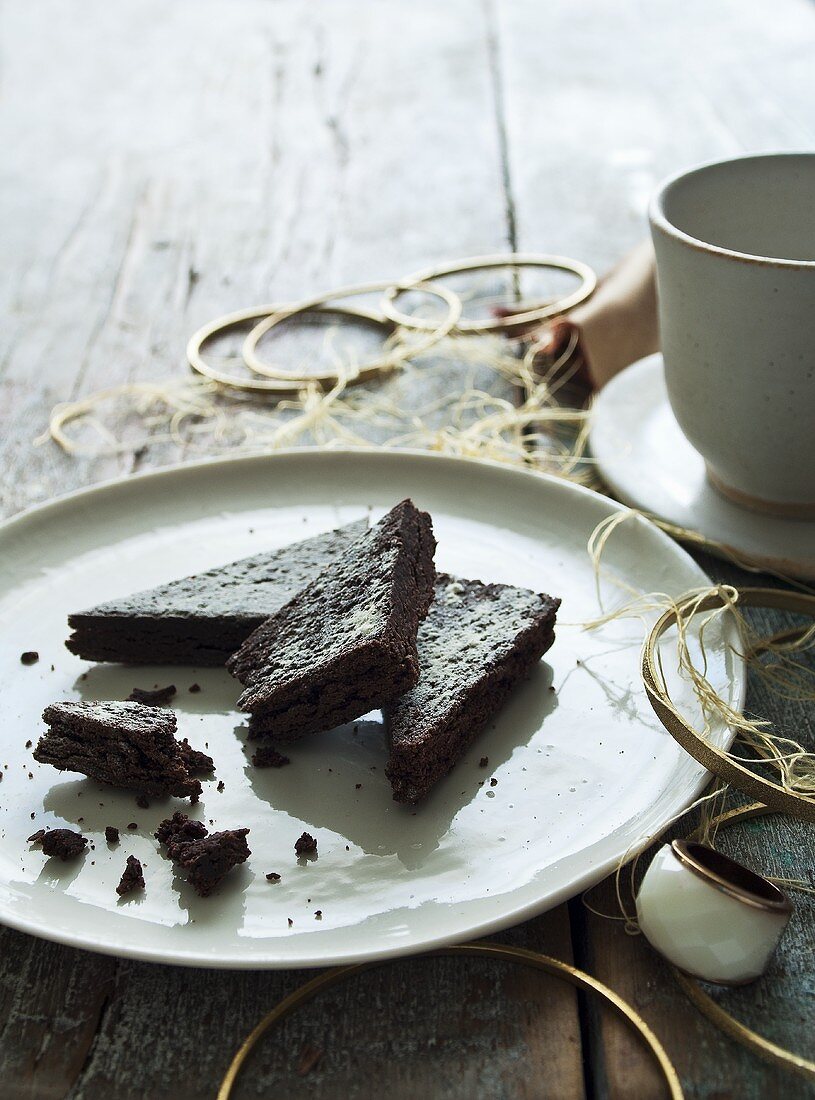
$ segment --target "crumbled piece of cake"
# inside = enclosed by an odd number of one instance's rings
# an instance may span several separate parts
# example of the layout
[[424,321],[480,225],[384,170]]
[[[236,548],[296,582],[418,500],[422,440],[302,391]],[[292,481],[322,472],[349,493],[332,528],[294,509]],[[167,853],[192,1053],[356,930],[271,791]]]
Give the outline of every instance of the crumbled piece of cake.
[[129,855],[126,861],[126,866],[116,889],[116,893],[120,896],[124,896],[136,890],[143,890],[145,887],[142,864],[136,857]]
[[57,857],[63,861],[71,860],[79,856],[84,850],[88,843],[87,838],[77,832],[67,829],[41,829],[29,838],[30,843],[40,843],[44,854],[50,857]]
[[175,685],[172,684],[162,688],[150,689],[142,689],[138,687],[134,687],[126,700],[139,703],[146,706],[153,706],[158,707],[168,703],[174,697],[177,692]]
[[316,838],[304,831],[295,843],[295,851],[298,857],[307,856],[316,856],[318,846]]
[[142,795],[191,797],[195,799],[201,792],[201,783],[190,775],[182,750],[175,738],[176,718],[173,712],[134,702],[85,702],[58,702],[46,708],[42,716],[49,728],[40,740],[33,754],[35,759],[63,771],[75,771],[116,787],[134,790]]
[[273,746],[267,745],[261,745],[254,751],[251,761],[254,766],[260,768],[280,768],[290,763],[290,759],[276,750]]

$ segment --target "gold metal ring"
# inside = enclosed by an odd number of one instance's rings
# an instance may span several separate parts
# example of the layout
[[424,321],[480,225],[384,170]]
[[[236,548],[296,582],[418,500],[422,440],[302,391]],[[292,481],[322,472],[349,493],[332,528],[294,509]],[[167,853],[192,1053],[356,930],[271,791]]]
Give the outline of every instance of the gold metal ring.
[[[764,1058],[811,1080],[815,1080],[815,1063],[771,1042],[738,1021],[723,1009],[720,1005],[701,989],[694,979],[672,967],[677,982],[696,1007],[718,1028],[740,1043]],[[753,804],[728,811],[714,818],[708,825],[715,827],[727,826],[743,820],[778,812],[760,803]],[[699,840],[702,829],[701,825],[687,839]]]
[[[708,770],[740,791],[774,811],[815,822],[815,799],[783,788],[780,784],[764,778],[732,758],[727,752],[706,740],[675,710],[657,669],[656,646],[663,633],[676,623],[677,609],[671,609],[662,615],[653,626],[644,644],[641,665],[641,674],[650,703],[665,728],[684,749]],[[815,617],[815,596],[773,589],[747,588],[739,590],[738,607],[770,607]],[[724,605],[718,595],[712,594],[692,606],[695,612],[719,609]],[[786,636],[794,636],[795,632],[784,632]]]
[[[429,952],[419,957],[476,956],[528,966],[566,981],[580,989],[599,995],[641,1036],[659,1066],[672,1100],[682,1100],[683,1094],[678,1075],[661,1043],[648,1025],[627,1002],[590,975],[556,959],[531,951],[489,942],[479,941]],[[228,1100],[240,1070],[252,1049],[265,1032],[323,991],[365,971],[386,965],[391,959],[331,969],[306,983],[283,1000],[263,1018],[244,1041],[233,1058],[217,1092],[217,1100]]]
[[496,317],[479,320],[459,320],[457,328],[460,333],[480,333],[510,329],[542,320],[564,313],[589,297],[597,285],[597,276],[593,269],[583,262],[566,257],[534,253],[510,253],[476,257],[430,267],[386,288],[382,302],[382,309],[385,315],[405,328],[427,330],[433,323],[404,313],[396,307],[395,302],[399,295],[409,290],[423,289],[428,290],[434,281],[449,275],[506,267],[539,267],[567,271],[579,277],[582,283],[576,290],[531,309],[505,317]]
[[[289,372],[284,380],[265,380],[243,379],[214,367],[203,358],[201,351],[204,344],[219,334],[241,324],[272,316],[292,308],[291,304],[271,304],[236,311],[213,320],[193,334],[187,345],[187,359],[192,370],[223,385],[245,391],[284,394],[295,393],[311,382],[334,383],[340,379],[337,371],[306,375]],[[348,316],[352,319],[380,326],[393,327],[393,323],[376,311],[348,305],[316,305],[311,311]],[[350,373],[347,382],[352,385],[366,379],[359,374]]]
[[[288,306],[277,307],[260,321],[247,335],[242,346],[242,356],[247,366],[256,373],[265,377],[280,380],[290,379],[293,373],[286,368],[262,361],[257,354],[257,345],[264,335],[277,325],[295,315],[325,306],[336,300],[386,290],[391,283],[380,282],[342,287]],[[402,344],[392,349],[379,359],[363,365],[354,376],[354,381],[364,381],[393,369],[406,360],[424,353],[457,327],[463,308],[461,300],[457,295],[443,287],[426,287],[426,291],[440,297],[447,305],[447,315],[442,322],[434,322],[429,327],[433,330],[427,339],[416,344]],[[314,379],[336,381],[336,371],[309,376]],[[397,324],[392,318],[382,315],[382,324]]]

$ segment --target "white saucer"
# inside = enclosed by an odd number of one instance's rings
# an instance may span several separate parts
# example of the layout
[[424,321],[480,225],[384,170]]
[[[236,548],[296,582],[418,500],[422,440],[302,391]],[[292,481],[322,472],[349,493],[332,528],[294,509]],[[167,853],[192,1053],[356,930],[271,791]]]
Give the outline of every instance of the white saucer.
[[652,355],[635,363],[613,379],[600,393],[593,408],[589,443],[600,474],[619,500],[724,545],[737,557],[777,572],[815,581],[815,521],[779,518],[763,515],[738,506],[720,495],[707,481],[703,459],[681,432],[668,402],[661,354]]

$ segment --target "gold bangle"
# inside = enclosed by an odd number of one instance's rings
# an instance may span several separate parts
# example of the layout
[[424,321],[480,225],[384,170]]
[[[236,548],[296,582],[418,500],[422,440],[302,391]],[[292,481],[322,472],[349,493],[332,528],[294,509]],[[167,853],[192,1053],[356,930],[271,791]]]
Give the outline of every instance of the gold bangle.
[[[677,609],[671,609],[663,614],[653,626],[644,644],[641,665],[641,674],[649,701],[661,722],[682,748],[708,770],[740,791],[774,811],[815,822],[815,799],[786,789],[777,783],[762,777],[734,759],[726,752],[703,738],[673,707],[666,687],[660,683],[655,654],[657,643],[664,632],[676,623]],[[815,617],[815,596],[773,589],[747,588],[739,590],[738,605],[748,607],[768,607],[795,612]],[[694,611],[716,610],[724,605],[718,595],[712,595],[694,605]],[[795,637],[796,631],[784,632],[784,637]]]
[[[247,366],[257,374],[274,379],[290,379],[293,373],[282,367],[262,361],[257,354],[257,346],[261,338],[274,327],[297,314],[323,307],[335,300],[386,290],[392,284],[381,282],[342,287],[294,304],[278,308],[258,322],[245,338],[242,348],[242,356]],[[433,330],[427,339],[417,344],[397,346],[379,359],[364,365],[354,376],[354,381],[364,381],[391,370],[407,359],[423,354],[457,327],[463,308],[461,300],[457,295],[443,287],[422,288],[440,298],[447,304],[447,315],[441,323],[434,322],[430,326]],[[310,378],[336,380],[338,374],[334,371],[322,375],[316,374]],[[380,319],[382,324],[397,324],[386,315],[370,314]]]
[[[278,315],[292,308],[289,304],[272,304],[236,311],[213,320],[194,333],[187,344],[187,359],[192,370],[222,385],[245,391],[278,394],[282,395],[294,393],[312,382],[333,383],[340,379],[337,371],[306,375],[289,372],[284,379],[242,379],[214,367],[203,358],[200,350],[207,341],[237,325]],[[347,316],[361,322],[392,328],[392,322],[373,310],[347,305],[318,306],[313,307],[313,311]],[[366,380],[367,375],[361,371],[348,377],[347,384],[354,384]]]
[[[652,1030],[627,1002],[590,975],[556,959],[531,951],[483,941],[478,941],[428,952],[419,957],[441,957],[463,955],[484,957],[531,967],[566,981],[580,989],[598,994],[641,1036],[657,1063],[673,1100],[682,1100],[683,1094],[678,1075],[662,1045]],[[230,1063],[217,1094],[217,1100],[228,1100],[240,1070],[251,1050],[267,1030],[324,990],[365,971],[385,965],[391,960],[377,961],[334,968],[309,981],[284,999],[264,1017],[243,1042]]]
[[[719,1029],[763,1058],[801,1075],[810,1080],[815,1080],[815,1062],[793,1053],[764,1038],[735,1019],[697,985],[695,980],[672,966],[677,982],[695,1006]],[[760,803],[737,808],[718,815],[708,825],[714,827],[723,827],[742,820],[779,812]],[[687,839],[700,840],[701,825]]]
[[386,288],[382,302],[382,309],[385,315],[403,327],[426,330],[433,324],[402,312],[395,305],[396,297],[409,290],[420,289],[430,290],[430,286],[420,287],[419,284],[427,284],[449,275],[505,267],[541,267],[567,271],[578,276],[582,284],[574,291],[531,309],[505,317],[495,317],[477,321],[459,320],[457,328],[460,333],[480,333],[510,329],[542,320],[564,313],[589,297],[597,285],[597,274],[585,263],[566,257],[533,253],[510,253],[478,257],[430,267]]

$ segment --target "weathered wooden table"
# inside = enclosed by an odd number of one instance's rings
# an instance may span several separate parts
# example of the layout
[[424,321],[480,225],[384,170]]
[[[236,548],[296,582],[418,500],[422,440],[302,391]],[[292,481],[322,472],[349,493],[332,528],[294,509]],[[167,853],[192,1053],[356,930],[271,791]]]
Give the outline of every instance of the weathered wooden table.
[[[696,160],[747,149],[811,147],[815,134],[815,8],[805,0],[745,4],[739,0],[630,0],[625,4],[476,0],[353,3],[346,0],[122,0],[118,3],[5,0],[0,29],[0,234],[0,485],[4,515],[81,485],[190,456],[170,445],[94,459],[68,458],[52,445],[32,446],[54,403],[124,380],[145,380],[183,371],[184,339],[196,325],[225,310],[262,300],[285,299],[353,280],[398,275],[439,259],[519,247],[572,254],[602,269],[643,234],[646,196],[662,174]],[[267,1040],[248,1069],[239,1096],[552,1097],[660,1095],[660,1085],[643,1050],[618,1023],[567,988],[544,977],[456,960],[411,960],[372,973],[322,999]],[[223,973],[117,961],[0,930],[0,1093],[11,1098],[210,1098],[237,1044],[263,1013],[307,976],[299,972]],[[807,1085],[757,1060],[714,1030],[687,1001],[643,940],[588,912],[578,899],[496,938],[576,961],[634,1003],[663,1039],[691,1097],[806,1095]],[[813,907],[804,899],[769,980],[724,998],[727,1005],[769,1036],[814,1057]],[[811,875],[811,834],[800,824],[772,819],[732,832],[745,859],[795,877]],[[766,698],[756,684],[749,705],[802,736],[812,732],[812,711]],[[316,1069],[302,1077],[296,1068],[307,1043],[325,1052]],[[593,905],[615,912],[609,884],[594,891]],[[715,577],[750,579],[711,560],[704,563]]]

